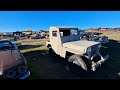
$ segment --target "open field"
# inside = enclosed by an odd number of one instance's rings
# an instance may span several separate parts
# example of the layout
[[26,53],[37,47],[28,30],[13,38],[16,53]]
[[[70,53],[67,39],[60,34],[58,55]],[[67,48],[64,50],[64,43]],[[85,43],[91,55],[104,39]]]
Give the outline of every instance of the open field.
[[105,32],[104,35],[107,35],[109,37],[110,41],[108,44],[104,45],[103,46],[105,47],[101,49],[105,51],[103,52],[106,53],[110,55],[110,57],[109,61],[108,61],[102,65],[102,67],[95,72],[92,72],[88,74],[87,75],[82,73],[82,72],[78,74],[70,72],[70,71],[66,69],[66,64],[67,64],[66,60],[63,59],[56,55],[54,57],[50,57],[49,52],[48,54],[48,49],[46,48],[45,43],[48,39],[27,39],[19,40],[23,45],[20,49],[23,54],[25,57],[28,63],[28,66],[31,72],[31,74],[29,78],[27,79],[120,79],[120,32]]

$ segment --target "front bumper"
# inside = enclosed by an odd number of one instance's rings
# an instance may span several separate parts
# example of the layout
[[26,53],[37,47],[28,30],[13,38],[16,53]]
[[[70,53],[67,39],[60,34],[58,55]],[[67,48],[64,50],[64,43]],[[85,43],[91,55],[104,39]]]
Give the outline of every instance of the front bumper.
[[108,60],[109,56],[110,55],[106,55],[105,57],[100,60],[96,62],[92,62],[92,66],[91,64],[92,68],[92,71],[95,71],[97,67],[101,66],[101,64],[102,64],[106,61]]
[[27,72],[22,76],[18,79],[26,79],[29,75],[30,77],[30,71]]

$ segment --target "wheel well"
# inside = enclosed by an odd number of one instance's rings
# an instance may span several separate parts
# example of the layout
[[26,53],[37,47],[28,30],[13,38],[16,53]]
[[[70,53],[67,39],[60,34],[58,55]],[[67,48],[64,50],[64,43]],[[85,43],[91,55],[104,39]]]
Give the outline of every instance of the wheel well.
[[66,57],[64,58],[67,58],[71,56],[71,55],[75,55],[73,53],[66,51]]
[[50,48],[52,46],[49,44],[48,43],[47,48]]

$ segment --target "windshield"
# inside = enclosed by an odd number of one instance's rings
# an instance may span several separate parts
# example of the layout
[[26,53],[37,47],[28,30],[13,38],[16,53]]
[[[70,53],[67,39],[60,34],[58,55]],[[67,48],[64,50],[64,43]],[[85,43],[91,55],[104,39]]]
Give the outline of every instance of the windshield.
[[12,42],[16,41],[18,41],[13,38],[12,38],[8,40]]
[[14,44],[12,44],[8,41],[0,41],[0,50],[6,50],[10,49],[14,49],[16,48],[12,45]]

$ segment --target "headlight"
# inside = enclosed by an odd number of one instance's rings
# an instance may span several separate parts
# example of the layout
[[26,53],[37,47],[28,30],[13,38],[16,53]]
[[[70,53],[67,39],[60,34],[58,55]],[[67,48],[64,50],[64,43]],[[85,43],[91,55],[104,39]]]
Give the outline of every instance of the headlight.
[[25,66],[20,66],[18,69],[18,73],[25,73],[27,70]]
[[88,47],[86,51],[86,53],[90,53],[91,51],[91,47]]

